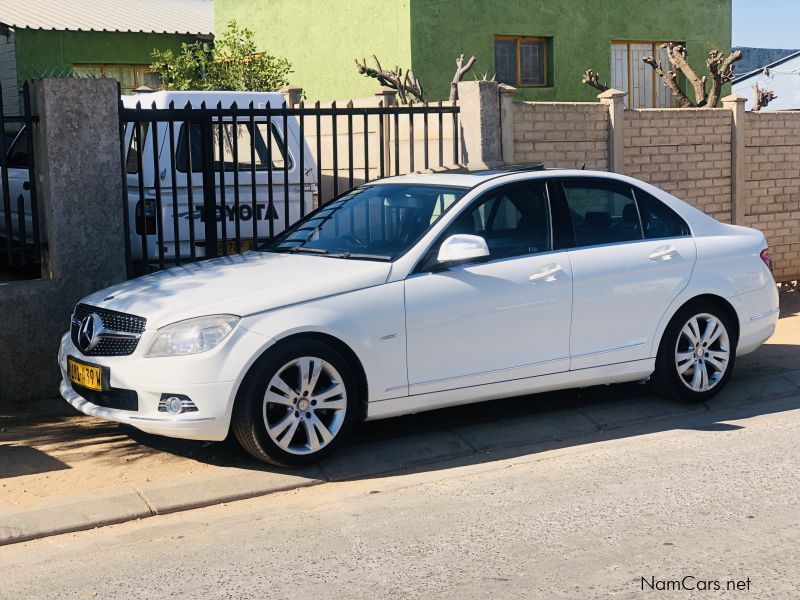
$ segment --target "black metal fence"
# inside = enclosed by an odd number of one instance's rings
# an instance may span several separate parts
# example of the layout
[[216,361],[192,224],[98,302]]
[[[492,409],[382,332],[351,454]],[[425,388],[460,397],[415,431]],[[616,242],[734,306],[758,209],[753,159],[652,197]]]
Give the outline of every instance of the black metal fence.
[[122,100],[120,109],[126,252],[129,276],[188,262],[243,252],[273,237],[319,205],[361,183],[388,176],[459,163],[460,149],[457,105],[444,103],[403,106],[343,106],[300,103],[294,106],[249,103],[247,107],[199,104],[176,107],[174,100],[166,106],[126,106]]
[[38,119],[32,114],[29,88],[26,82],[22,90],[22,115],[6,115],[3,99],[3,91],[0,85],[0,124],[2,128],[3,141],[0,151],[0,273],[5,277],[24,278],[35,278],[41,276],[41,262],[42,246],[40,235],[34,160],[34,127]]

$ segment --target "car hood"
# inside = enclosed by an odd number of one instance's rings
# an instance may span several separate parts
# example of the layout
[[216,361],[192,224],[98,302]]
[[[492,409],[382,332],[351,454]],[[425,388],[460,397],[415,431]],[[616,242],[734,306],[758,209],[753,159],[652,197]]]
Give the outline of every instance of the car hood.
[[145,317],[148,330],[181,320],[198,316],[227,313],[242,316],[382,284],[386,281],[391,267],[390,263],[307,255],[295,255],[260,252],[250,252],[242,254],[175,267],[104,289],[85,298],[82,302],[94,306]]

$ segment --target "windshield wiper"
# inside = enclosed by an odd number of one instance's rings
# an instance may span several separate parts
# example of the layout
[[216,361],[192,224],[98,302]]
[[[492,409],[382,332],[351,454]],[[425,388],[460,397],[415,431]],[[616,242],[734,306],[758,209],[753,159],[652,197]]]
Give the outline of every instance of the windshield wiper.
[[351,252],[347,252],[345,256],[341,256],[344,258],[362,259],[369,260],[373,260],[388,261],[392,260],[392,256],[385,255],[365,253]]
[[293,246],[295,247],[270,249],[267,251],[285,253],[309,253],[323,255],[327,257],[334,258],[374,260],[389,261],[393,258],[387,255],[364,253],[345,251],[333,251],[321,248],[315,248],[300,246]]

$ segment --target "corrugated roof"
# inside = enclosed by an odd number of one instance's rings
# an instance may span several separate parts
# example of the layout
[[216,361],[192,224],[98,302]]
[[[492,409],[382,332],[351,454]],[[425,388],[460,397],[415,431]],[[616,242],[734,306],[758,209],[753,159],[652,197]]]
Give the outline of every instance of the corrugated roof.
[[81,31],[110,31],[166,33],[214,34],[214,16],[212,0],[0,0],[0,23],[15,28]]

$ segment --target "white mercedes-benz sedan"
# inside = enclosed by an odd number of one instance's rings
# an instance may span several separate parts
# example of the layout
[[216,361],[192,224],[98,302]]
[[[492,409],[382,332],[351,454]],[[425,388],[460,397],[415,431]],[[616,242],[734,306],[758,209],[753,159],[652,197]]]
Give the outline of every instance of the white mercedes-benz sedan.
[[639,180],[610,173],[522,168],[489,171],[415,174],[365,184],[322,206],[257,251],[169,269],[97,292],[78,303],[60,349],[61,395],[83,413],[126,423],[150,433],[187,439],[223,440],[231,430],[245,449],[259,459],[286,466],[307,465],[337,448],[357,422],[469,403],[565,388],[648,380],[662,395],[686,401],[701,402],[720,392],[731,375],[736,357],[754,350],[773,334],[778,316],[778,295],[763,233],[719,222],[671,195]]

